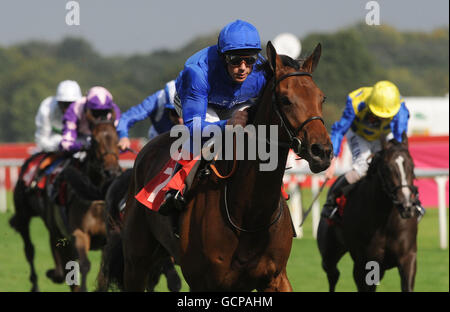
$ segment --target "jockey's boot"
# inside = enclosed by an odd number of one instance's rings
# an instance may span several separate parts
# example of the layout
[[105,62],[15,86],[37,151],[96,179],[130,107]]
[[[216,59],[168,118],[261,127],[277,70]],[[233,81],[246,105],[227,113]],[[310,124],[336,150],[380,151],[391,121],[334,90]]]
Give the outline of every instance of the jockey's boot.
[[[163,202],[162,202],[158,211],[161,214],[166,216],[170,215],[175,211],[181,212],[184,208],[186,202],[180,191],[172,189],[169,189],[166,193]],[[174,171],[172,177],[180,170],[182,166],[178,163],[175,166]]]
[[179,233],[179,229],[180,215],[181,211],[175,210],[176,211],[172,211],[172,212],[170,215],[172,226],[172,230],[173,234],[176,238],[180,238]]
[[321,214],[321,216],[327,219],[336,219],[338,215],[337,214],[338,209],[336,201],[337,198],[342,195],[343,188],[349,185],[348,181],[345,177],[345,175],[340,175],[334,183],[329,190],[327,195],[327,199],[323,207]]

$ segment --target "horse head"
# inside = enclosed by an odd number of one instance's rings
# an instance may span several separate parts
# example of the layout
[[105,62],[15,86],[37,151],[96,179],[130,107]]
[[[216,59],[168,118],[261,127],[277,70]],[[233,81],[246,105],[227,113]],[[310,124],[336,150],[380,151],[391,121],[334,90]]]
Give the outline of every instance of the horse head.
[[100,112],[91,110],[87,111],[86,116],[90,126],[92,134],[91,139],[91,149],[90,147],[91,158],[101,169],[102,173],[105,173],[107,177],[112,177],[118,175],[121,171],[119,163],[119,158],[118,137],[114,123],[115,117],[115,113],[113,109],[104,112]]
[[377,164],[376,172],[379,176],[386,194],[390,197],[393,203],[398,209],[402,218],[410,218],[415,216],[415,204],[418,199],[417,187],[413,183],[415,178],[414,169],[414,163],[408,149],[408,139],[406,133],[403,133],[401,143],[394,139],[389,141],[382,138],[382,149],[377,156],[378,160],[374,162]]
[[332,145],[322,117],[322,106],[326,98],[324,94],[313,81],[312,74],[317,66],[321,53],[321,46],[319,43],[312,54],[305,60],[301,62],[284,55],[278,55],[270,41],[267,43],[267,51],[268,61],[274,74],[272,91],[273,97],[273,109],[280,120],[283,130],[281,140],[288,139],[290,146],[297,155],[308,161],[311,171],[315,173],[325,170],[329,167],[332,156]]

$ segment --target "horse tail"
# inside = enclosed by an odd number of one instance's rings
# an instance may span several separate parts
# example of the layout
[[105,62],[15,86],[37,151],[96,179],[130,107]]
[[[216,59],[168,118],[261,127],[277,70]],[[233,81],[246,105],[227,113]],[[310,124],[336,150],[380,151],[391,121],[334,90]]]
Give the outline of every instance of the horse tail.
[[127,187],[129,183],[132,171],[130,168],[124,172],[111,183],[106,193],[106,209],[105,218],[107,229],[107,243],[104,248],[101,266],[98,281],[98,290],[103,291],[114,288],[123,289],[124,259],[122,245],[122,241],[121,230],[122,224],[119,211],[119,205],[122,199],[126,194]]
[[114,289],[123,290],[124,260],[122,245],[122,237],[120,231],[114,230],[109,234],[107,243],[104,247],[99,276],[97,283],[97,290],[102,291],[106,291],[110,289]]
[[12,228],[19,232],[28,226],[31,217],[35,215],[32,210],[32,207],[27,203],[26,198],[26,186],[23,180],[19,179],[16,184],[13,194],[13,198],[15,209],[14,215],[10,218],[9,223]]

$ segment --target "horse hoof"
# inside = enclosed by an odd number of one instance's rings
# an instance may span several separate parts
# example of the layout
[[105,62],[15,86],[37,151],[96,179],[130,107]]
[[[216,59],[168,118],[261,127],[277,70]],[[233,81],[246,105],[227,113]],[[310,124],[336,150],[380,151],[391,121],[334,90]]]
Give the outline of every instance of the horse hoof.
[[60,284],[64,282],[64,277],[62,276],[56,275],[55,270],[56,269],[50,269],[46,271],[46,276],[55,283],[56,283]]
[[38,287],[39,286],[33,286],[31,290],[31,292],[40,292],[40,291]]
[[176,271],[177,270],[171,270],[167,273],[166,277],[167,281],[167,286],[170,292],[179,292],[181,289],[181,281]]

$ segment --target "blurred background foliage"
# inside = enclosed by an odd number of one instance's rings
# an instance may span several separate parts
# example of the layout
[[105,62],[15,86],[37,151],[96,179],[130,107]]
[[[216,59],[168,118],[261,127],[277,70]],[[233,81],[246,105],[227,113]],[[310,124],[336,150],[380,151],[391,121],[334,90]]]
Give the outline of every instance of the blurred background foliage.
[[[178,50],[161,50],[146,54],[106,57],[99,54],[87,40],[79,38],[66,38],[59,42],[53,43],[40,41],[31,41],[7,47],[0,46],[0,119],[1,125],[0,142],[33,141],[35,128],[34,118],[40,103],[46,97],[54,94],[58,83],[63,80],[70,79],[78,81],[84,94],[92,86],[101,85],[110,90],[122,111],[140,103],[144,98],[162,88],[167,81],[175,79],[187,58],[202,48],[216,43],[218,32],[208,36],[198,37]],[[443,96],[449,92],[449,26],[426,33],[422,32],[401,32],[389,26],[371,26],[362,23],[331,33],[312,33],[300,39],[302,43],[302,58],[307,57],[318,43],[322,43],[322,56],[314,76],[315,81],[328,98],[323,108],[325,120],[329,130],[332,123],[339,118],[349,92],[362,86],[369,86],[379,80],[386,79],[395,82],[404,96]],[[149,125],[149,121],[136,124],[130,133],[131,137],[146,137]]]

